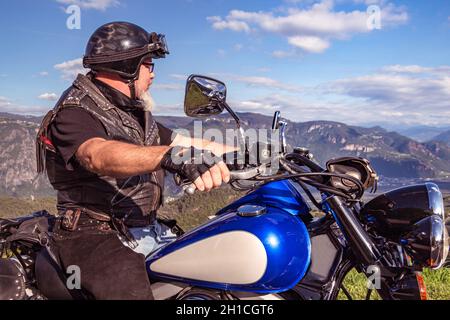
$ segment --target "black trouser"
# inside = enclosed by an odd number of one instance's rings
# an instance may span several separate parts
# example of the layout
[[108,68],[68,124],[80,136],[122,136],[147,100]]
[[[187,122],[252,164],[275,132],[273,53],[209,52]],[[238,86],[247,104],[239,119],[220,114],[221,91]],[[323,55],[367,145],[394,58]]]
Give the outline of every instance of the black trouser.
[[65,270],[72,265],[78,266],[81,272],[80,276],[82,291],[95,299],[145,300],[153,298],[149,279],[146,271],[144,255],[135,252],[121,242],[116,231],[106,228],[99,228],[100,222],[90,219],[80,220],[79,228],[74,231],[68,231],[61,228],[59,223],[55,226],[53,246],[61,265]]

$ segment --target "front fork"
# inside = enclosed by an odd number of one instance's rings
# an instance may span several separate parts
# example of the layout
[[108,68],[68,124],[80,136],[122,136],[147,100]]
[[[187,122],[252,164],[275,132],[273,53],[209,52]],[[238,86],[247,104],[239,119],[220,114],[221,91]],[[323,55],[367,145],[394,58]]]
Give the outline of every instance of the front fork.
[[361,270],[368,278],[379,277],[375,282],[379,287],[376,288],[382,298],[388,300],[407,299],[422,300],[426,300],[426,291],[423,279],[420,272],[415,272],[411,270],[399,268],[396,264],[387,257],[382,254],[376,245],[362,226],[359,220],[355,215],[342,201],[339,197],[335,196],[327,199],[329,208],[346,239],[356,261]]
[[339,226],[355,255],[362,264],[368,266],[380,264],[381,254],[375,244],[367,233],[363,228],[358,218],[354,214],[343,202],[338,196],[333,196],[328,198],[326,202],[329,206],[328,211],[332,213],[336,222]]

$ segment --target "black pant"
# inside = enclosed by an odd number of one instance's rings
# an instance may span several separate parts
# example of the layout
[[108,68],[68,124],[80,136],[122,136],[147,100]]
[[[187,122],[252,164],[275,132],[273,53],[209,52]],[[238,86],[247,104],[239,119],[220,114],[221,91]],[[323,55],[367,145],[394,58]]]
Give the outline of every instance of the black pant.
[[149,279],[146,271],[144,255],[135,252],[121,242],[116,231],[110,230],[100,230],[93,226],[96,222],[88,222],[90,226],[81,226],[80,230],[68,231],[61,229],[59,222],[55,228],[53,246],[62,266],[66,271],[69,266],[74,265],[80,268],[81,284],[82,290],[94,299],[109,300],[144,300],[153,299]]

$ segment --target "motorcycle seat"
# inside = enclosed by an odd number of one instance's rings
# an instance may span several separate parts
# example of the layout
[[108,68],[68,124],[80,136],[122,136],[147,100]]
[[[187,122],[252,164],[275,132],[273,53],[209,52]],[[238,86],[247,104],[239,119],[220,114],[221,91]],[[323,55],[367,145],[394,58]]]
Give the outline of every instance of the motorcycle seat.
[[41,211],[35,212],[29,215],[16,218],[0,218],[0,231],[7,231],[9,228],[13,227],[17,227],[21,225],[24,222],[38,218],[43,217],[52,219],[54,217],[45,210]]
[[22,300],[25,296],[25,278],[23,270],[17,260],[11,259],[0,258],[0,300]]

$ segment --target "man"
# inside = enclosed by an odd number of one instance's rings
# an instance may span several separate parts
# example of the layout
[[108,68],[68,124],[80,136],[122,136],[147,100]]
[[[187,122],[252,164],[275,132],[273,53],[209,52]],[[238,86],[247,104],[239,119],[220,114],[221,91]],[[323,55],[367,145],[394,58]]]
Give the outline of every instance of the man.
[[[158,231],[168,227],[157,223],[156,212],[161,203],[164,179],[164,170],[177,174],[195,184],[197,190],[208,191],[229,180],[229,172],[225,164],[217,157],[227,151],[227,146],[174,134],[171,130],[154,121],[150,111],[153,103],[148,91],[154,78],[154,59],[163,58],[168,54],[164,36],[148,32],[136,25],[124,22],[113,22],[102,26],[94,32],[88,43],[83,61],[85,67],[91,70],[86,76],[79,75],[70,88],[65,91],[53,110],[45,116],[37,136],[38,172],[46,171],[52,185],[57,191],[57,204],[59,219],[54,229],[54,250],[61,266],[65,269],[72,265],[80,266],[82,296],[98,299],[152,299],[150,283],[145,270],[144,256],[130,249],[136,243],[132,228],[153,227],[153,236],[159,236]],[[174,152],[174,146],[187,147],[179,152]],[[202,150],[195,153],[193,147]],[[185,161],[174,161],[177,157]]]

